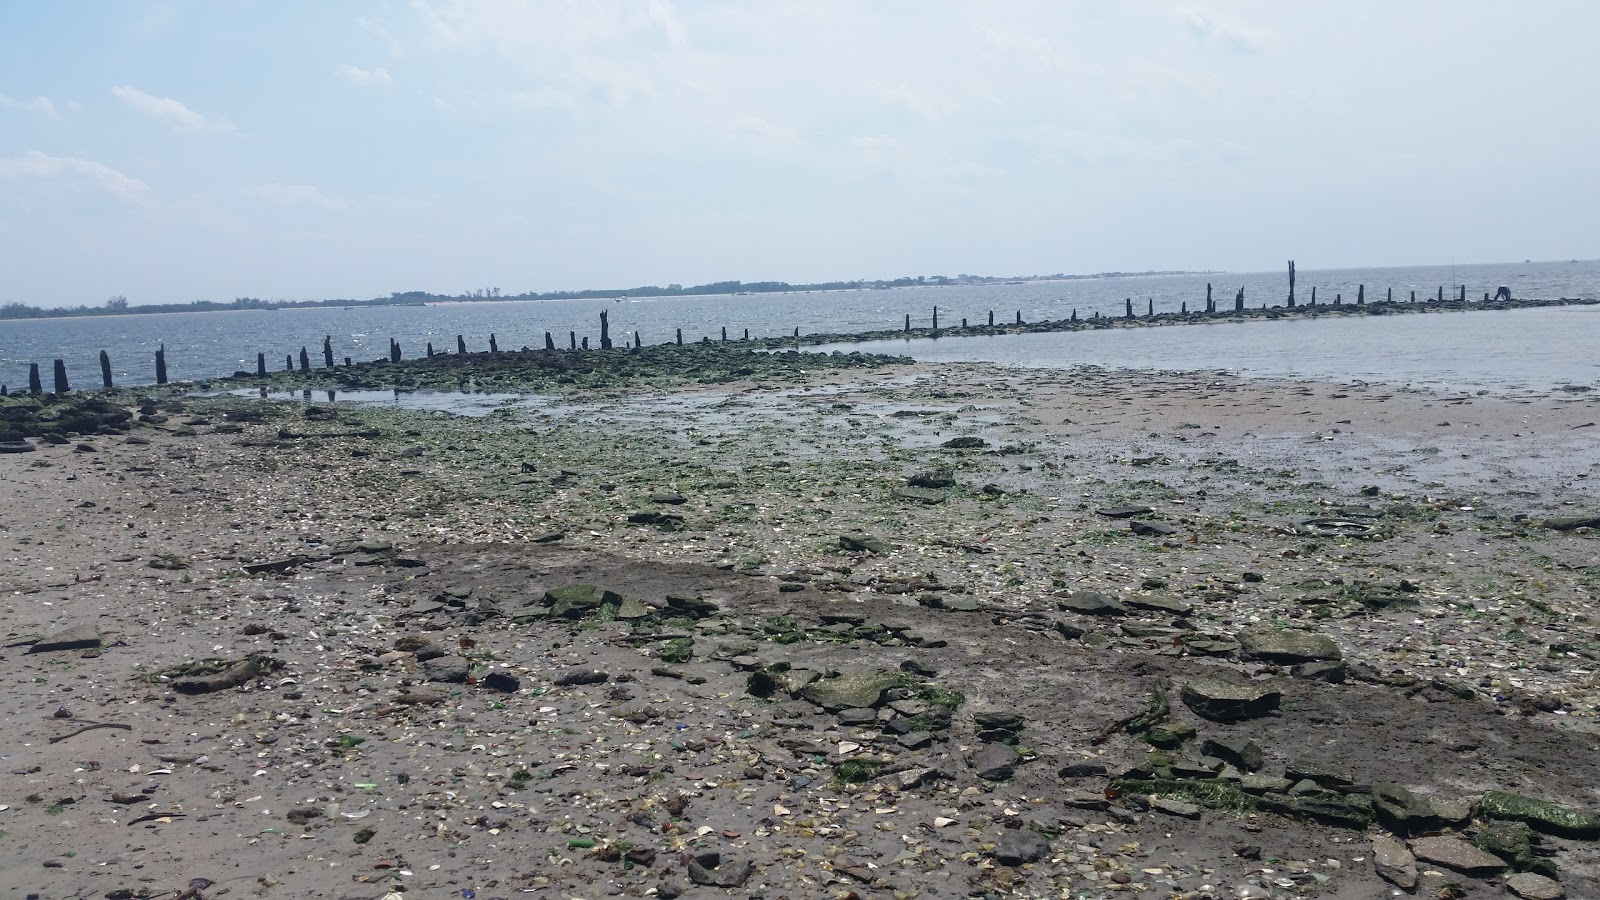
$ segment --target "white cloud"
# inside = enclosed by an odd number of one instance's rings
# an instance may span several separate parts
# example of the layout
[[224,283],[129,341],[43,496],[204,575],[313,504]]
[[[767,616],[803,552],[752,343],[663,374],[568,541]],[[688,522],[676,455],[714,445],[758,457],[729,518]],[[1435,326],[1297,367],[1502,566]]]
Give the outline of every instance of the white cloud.
[[135,110],[160,120],[180,130],[189,131],[219,130],[230,131],[234,129],[233,125],[224,119],[211,119],[199,113],[177,100],[155,96],[130,85],[120,85],[112,88],[112,93]]
[[357,86],[367,87],[371,86],[387,88],[392,86],[393,81],[389,72],[384,67],[377,67],[370,70],[347,64],[337,68],[334,74]]
[[773,123],[762,117],[753,115],[736,118],[726,126],[725,133],[729,139],[738,144],[758,150],[771,151],[799,147],[804,143],[793,131]]
[[399,58],[405,55],[405,48],[389,29],[378,23],[366,18],[358,18],[357,25],[372,35],[385,45],[391,57]]
[[30,151],[20,156],[0,158],[0,178],[13,180],[26,178],[37,179],[67,178],[80,180],[128,199],[138,199],[149,189],[145,183],[97,162],[79,157],[55,157],[36,151]]
[[1254,53],[1262,51],[1272,40],[1273,34],[1267,29],[1237,20],[1202,11],[1194,10],[1187,13],[1184,17],[1185,24],[1192,35],[1201,40],[1215,42],[1231,50]]
[[42,96],[37,97],[31,101],[21,101],[0,92],[0,107],[40,113],[51,119],[59,119],[60,117],[53,102],[47,98]]
[[316,186],[299,184],[261,184],[247,187],[243,190],[246,195],[261,201],[282,206],[314,206],[326,209],[344,209],[346,204],[323,194]]

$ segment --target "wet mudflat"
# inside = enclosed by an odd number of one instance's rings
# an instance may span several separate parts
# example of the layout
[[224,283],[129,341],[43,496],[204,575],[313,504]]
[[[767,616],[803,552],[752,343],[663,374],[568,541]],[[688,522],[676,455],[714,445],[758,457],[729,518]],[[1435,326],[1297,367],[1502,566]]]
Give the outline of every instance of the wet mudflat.
[[1367,897],[1408,887],[1420,896],[1597,891],[1594,636],[1595,405],[1581,396],[1510,400],[1355,385],[1258,383],[1203,373],[1014,370],[968,365],[801,372],[683,388],[619,384],[479,416],[230,398],[159,400],[118,435],[85,436],[2,457],[6,685],[0,882],[18,896],[382,896],[403,886],[407,896],[1002,896]]

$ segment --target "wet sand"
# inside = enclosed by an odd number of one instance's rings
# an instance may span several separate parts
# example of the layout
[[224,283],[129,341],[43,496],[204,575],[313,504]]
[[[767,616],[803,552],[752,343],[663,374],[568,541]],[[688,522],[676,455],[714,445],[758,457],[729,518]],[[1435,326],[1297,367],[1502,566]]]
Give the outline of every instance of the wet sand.
[[[1157,695],[1171,698],[1167,724],[1196,730],[1154,768],[1196,758],[1205,739],[1256,740],[1272,777],[1318,765],[1359,787],[1394,782],[1449,807],[1498,789],[1595,810],[1594,536],[1543,524],[1595,511],[1597,405],[1581,397],[1508,400],[1351,385],[1252,382],[1211,374],[920,366],[670,391],[619,391],[482,417],[220,399],[174,401],[158,425],[0,458],[5,632],[0,886],[16,897],[169,896],[204,878],[203,895],[379,897],[398,884],[411,896],[515,895],[1026,896],[1375,896],[1372,834],[1250,808],[1195,809],[1108,781],[1151,765],[1149,740],[1122,727]],[[1334,685],[1240,650],[1239,633],[1263,626],[1330,637],[1341,651],[1345,682]],[[1224,725],[1179,703],[1181,686],[1213,672],[1276,687],[1284,697],[1276,714]],[[792,672],[883,672],[907,679],[861,712],[811,702]],[[1540,842],[1572,897],[1600,891],[1595,844],[1548,835]],[[186,694],[173,666],[257,654],[264,661],[236,687]],[[545,592],[585,582],[644,605],[548,616]],[[1014,773],[996,779],[980,716],[984,711],[1018,715]],[[1420,862],[1421,896],[1455,881],[1477,894],[1499,883]],[[38,636],[92,625],[103,647],[35,652]],[[1157,535],[1096,510],[1144,506]],[[1483,818],[1431,822],[1426,830],[1477,837]],[[954,486],[906,491],[911,476],[943,469]],[[877,552],[845,549],[839,538],[857,533],[883,541]],[[1121,608],[1092,612],[1072,594],[1096,593]],[[935,712],[950,691],[962,696],[944,728]],[[717,610],[672,606],[668,596],[701,597]]]

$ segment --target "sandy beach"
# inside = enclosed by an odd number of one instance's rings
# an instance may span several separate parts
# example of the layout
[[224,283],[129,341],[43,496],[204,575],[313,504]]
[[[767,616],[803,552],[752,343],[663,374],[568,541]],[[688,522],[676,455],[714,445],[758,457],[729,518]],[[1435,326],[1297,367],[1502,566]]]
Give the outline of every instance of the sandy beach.
[[0,457],[4,703],[0,705],[0,887],[8,897],[665,897],[1357,897],[1600,896],[1596,592],[1600,402],[1581,393],[1518,397],[1404,391],[1382,385],[1250,381],[1223,374],[915,364],[546,396],[475,417],[354,405],[164,396],[123,435],[85,435]]

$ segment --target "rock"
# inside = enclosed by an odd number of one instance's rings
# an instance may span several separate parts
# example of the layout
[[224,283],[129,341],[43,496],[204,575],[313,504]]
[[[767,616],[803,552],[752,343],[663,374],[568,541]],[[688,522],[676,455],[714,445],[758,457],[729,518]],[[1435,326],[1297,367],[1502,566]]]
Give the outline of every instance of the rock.
[[725,888],[740,888],[754,873],[755,865],[753,861],[746,861],[739,863],[720,861],[717,853],[704,853],[692,860],[688,866],[688,874],[691,881],[697,885]]
[[1431,805],[1404,787],[1390,783],[1374,783],[1371,790],[1375,816],[1380,823],[1397,834],[1410,835],[1438,827],[1439,821]]
[[1250,658],[1280,664],[1293,664],[1320,661],[1340,660],[1342,656],[1337,645],[1329,637],[1305,631],[1275,628],[1270,626],[1251,626],[1240,631],[1237,638],[1245,655]]
[[1475,836],[1474,843],[1478,848],[1494,854],[1515,870],[1522,871],[1530,869],[1536,861],[1532,848],[1532,830],[1526,823],[1511,821],[1495,821],[1489,823]]
[[1012,743],[1017,740],[1025,724],[1025,718],[1020,714],[1007,711],[982,711],[974,714],[974,722],[979,740],[991,742]]
[[1069,779],[1095,777],[1103,777],[1108,773],[1105,764],[1095,763],[1079,763],[1068,765],[1059,770],[1058,775],[1064,779]]
[[470,664],[466,659],[454,656],[441,656],[421,663],[420,670],[425,679],[432,682],[449,683],[465,683],[470,673]]
[[687,503],[687,497],[680,493],[674,492],[657,492],[650,494],[649,498],[652,502],[669,505],[681,505]]
[[1473,810],[1473,804],[1466,799],[1432,796],[1425,799],[1435,814],[1444,824],[1453,825],[1463,823],[1471,817]]
[[520,682],[516,677],[504,672],[496,671],[488,674],[481,680],[480,684],[487,689],[507,693],[516,693],[520,688]]
[[1499,857],[1475,847],[1459,838],[1447,836],[1436,836],[1414,839],[1409,846],[1418,859],[1444,866],[1469,875],[1488,875],[1504,870],[1507,866]]
[[619,606],[616,615],[619,620],[633,620],[646,618],[654,614],[656,610],[640,598],[624,597]]
[[946,495],[936,490],[916,487],[901,486],[893,488],[891,493],[895,498],[913,501],[930,505],[941,503],[946,499]]
[[1194,804],[1170,798],[1156,798],[1150,801],[1151,808],[1170,815],[1188,819],[1199,819],[1201,815],[1201,808]]
[[961,612],[976,612],[982,608],[980,603],[974,598],[963,596],[956,597],[941,598],[935,606],[946,611]]
[[940,445],[943,449],[980,449],[987,446],[987,442],[981,438],[969,436],[951,438]]
[[1196,714],[1209,720],[1226,723],[1264,716],[1278,708],[1281,700],[1281,692],[1268,686],[1229,681],[1202,676],[1187,683],[1181,688],[1181,700]]
[[931,745],[934,737],[927,731],[914,731],[899,736],[896,740],[899,745],[912,750],[922,749]]
[[1172,723],[1152,726],[1143,736],[1145,741],[1155,747],[1168,750],[1175,749],[1194,737],[1196,733],[1194,727],[1181,723]]
[[839,724],[847,726],[859,726],[872,724],[877,721],[877,711],[872,708],[849,708],[839,711],[837,718]]
[[1130,521],[1130,529],[1135,535],[1146,536],[1170,536],[1180,532],[1177,527],[1161,523],[1134,519]]
[[547,591],[542,601],[549,609],[549,614],[556,617],[581,618],[597,610],[607,601],[620,606],[621,598],[609,591],[602,591],[592,584],[573,584]]
[[1118,600],[1100,592],[1092,591],[1074,591],[1057,601],[1058,607],[1062,610],[1088,615],[1125,615],[1128,609]]
[[1010,779],[1014,775],[1015,766],[1019,760],[1019,754],[1011,745],[1002,743],[986,743],[979,750],[974,759],[974,768],[978,777],[990,781],[1002,781]]
[[1177,598],[1157,595],[1131,595],[1121,600],[1125,605],[1132,608],[1155,612],[1168,613],[1179,616],[1189,616],[1193,611],[1192,605]]
[[913,487],[932,489],[948,488],[955,486],[956,482],[953,471],[949,469],[934,469],[913,474],[908,480],[908,484]]
[[1293,782],[1286,778],[1256,774],[1247,774],[1240,781],[1239,785],[1241,790],[1247,793],[1259,794],[1264,793],[1285,793],[1292,787]]
[[1533,873],[1517,873],[1506,878],[1506,886],[1513,894],[1526,900],[1562,900],[1566,896],[1563,886],[1553,879]]
[[1037,862],[1050,856],[1050,842],[1043,836],[1029,829],[1018,828],[1006,830],[997,842],[993,852],[994,860],[1001,865],[1014,867],[1025,864]]
[[668,609],[676,615],[684,615],[696,618],[703,618],[715,615],[721,610],[715,603],[701,598],[675,595],[668,595],[665,599]]
[[1553,803],[1504,792],[1492,791],[1485,794],[1480,804],[1480,812],[1485,818],[1518,821],[1524,822],[1539,832],[1564,837],[1583,839],[1600,838],[1600,818]]
[[302,564],[305,560],[297,555],[288,557],[244,564],[241,568],[247,574],[281,573],[290,571]]
[[578,670],[568,672],[556,678],[553,684],[558,687],[582,686],[606,683],[610,677],[609,673],[589,670]]
[[847,551],[871,553],[877,555],[882,555],[891,552],[893,548],[890,544],[875,536],[862,532],[851,532],[840,535],[838,539],[841,547]]
[[1262,749],[1256,742],[1241,738],[1209,738],[1201,744],[1201,753],[1220,759],[1246,773],[1251,773],[1261,770],[1265,761]]
[[835,711],[848,708],[876,707],[882,702],[884,692],[899,685],[903,677],[896,673],[884,671],[844,673],[838,677],[812,682],[799,691],[801,697],[829,711]]
[[47,634],[32,645],[29,652],[36,653],[71,650],[92,649],[100,648],[102,642],[97,627],[92,624],[85,623],[70,626]]
[[1299,664],[1291,668],[1291,673],[1294,677],[1334,684],[1341,684],[1346,681],[1348,674],[1347,666],[1341,661],[1319,661]]
[[1096,509],[1097,514],[1108,518],[1119,519],[1125,519],[1137,516],[1147,516],[1154,512],[1153,508],[1146,506],[1122,506]]
[[1261,795],[1261,809],[1293,817],[1303,817],[1329,826],[1362,830],[1371,824],[1373,817],[1370,796],[1361,794],[1341,794],[1331,791],[1311,790],[1285,798],[1275,795]]
[[1382,833],[1373,835],[1372,844],[1374,871],[1383,879],[1406,891],[1411,891],[1417,886],[1418,878],[1415,856],[1403,843]]
[[1302,759],[1291,761],[1285,768],[1285,777],[1297,781],[1308,781],[1321,788],[1328,789],[1336,789],[1353,785],[1353,780],[1345,774],[1333,770],[1320,764]]
[[1582,527],[1593,528],[1600,528],[1600,515],[1583,515],[1570,517],[1561,517],[1545,520],[1544,526],[1553,530],[1568,531]]

